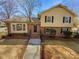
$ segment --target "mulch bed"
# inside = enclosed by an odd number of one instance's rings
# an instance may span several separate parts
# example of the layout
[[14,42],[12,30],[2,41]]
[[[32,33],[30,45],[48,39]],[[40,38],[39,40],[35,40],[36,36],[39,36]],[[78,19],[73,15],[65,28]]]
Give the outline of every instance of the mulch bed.
[[71,41],[78,41],[79,39],[79,38],[73,37],[74,38],[70,38],[60,37],[42,37],[41,41],[42,40],[60,40]]
[[8,35],[5,37],[2,38],[9,39],[28,39],[30,37],[26,34],[9,34],[11,35]]

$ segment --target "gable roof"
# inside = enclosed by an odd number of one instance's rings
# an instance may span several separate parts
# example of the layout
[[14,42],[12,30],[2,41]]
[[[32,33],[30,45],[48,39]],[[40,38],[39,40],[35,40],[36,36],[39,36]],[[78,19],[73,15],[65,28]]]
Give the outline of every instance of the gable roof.
[[39,15],[40,15],[54,8],[59,7],[60,7],[71,13],[72,15],[76,16],[78,15],[74,13],[76,12],[74,12],[65,6],[61,4],[59,4],[46,10],[38,14]]

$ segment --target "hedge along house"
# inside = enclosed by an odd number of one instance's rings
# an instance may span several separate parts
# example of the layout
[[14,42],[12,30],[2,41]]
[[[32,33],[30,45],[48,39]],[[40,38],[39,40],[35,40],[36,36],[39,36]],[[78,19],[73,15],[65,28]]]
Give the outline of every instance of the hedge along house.
[[41,28],[41,32],[44,34],[46,34],[47,33],[49,29],[55,30],[56,32],[56,36],[63,36],[63,31],[71,31],[71,29],[73,26],[73,21],[74,19],[77,15],[70,10],[66,7],[60,4],[58,5],[53,7],[45,11],[40,13],[38,16],[39,16],[41,25],[40,24]]

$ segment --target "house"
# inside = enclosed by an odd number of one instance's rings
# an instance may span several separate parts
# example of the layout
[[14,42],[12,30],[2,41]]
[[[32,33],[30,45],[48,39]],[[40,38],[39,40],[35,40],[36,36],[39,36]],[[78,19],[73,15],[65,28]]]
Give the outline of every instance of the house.
[[36,35],[36,36],[40,34],[40,20],[39,22],[38,18],[32,18],[32,21],[30,23],[29,20],[27,18],[23,17],[14,17],[16,18],[8,19],[4,20],[4,21],[6,24],[8,29],[8,33],[13,35],[17,34],[22,35],[23,34],[27,34],[31,33],[32,37],[34,35]]
[[73,26],[73,20],[76,20],[74,18],[78,16],[72,11],[67,8],[67,7],[60,4],[58,5],[57,5],[47,10],[42,12],[39,14],[38,13],[38,18],[32,18],[31,22],[29,22],[28,18],[20,17],[16,17],[12,19],[8,19],[4,21],[7,25],[8,29],[8,33],[11,34],[9,33],[14,34],[19,34],[30,33],[32,37],[33,36],[35,35],[36,37],[37,35],[40,36],[40,32],[43,34],[49,33],[48,32],[49,29],[56,31],[56,36],[63,36],[63,31],[71,31],[71,30]]
[[71,31],[71,29],[73,26],[73,21],[75,17],[76,17],[78,16],[74,13],[72,12],[74,11],[69,10],[67,7],[60,4],[58,5],[57,5],[49,9],[42,12],[38,15],[40,19],[40,21],[41,25],[40,23],[41,31],[43,34],[48,32],[48,29],[51,29],[56,31],[56,36],[63,36],[63,31]]
[[17,34],[26,33],[28,32],[27,26],[28,28],[28,24],[26,20],[27,19],[21,18],[14,18],[10,19],[7,19],[3,21],[6,23],[6,24],[8,28],[8,33],[15,34],[19,33]]
[[8,35],[8,30],[6,25],[7,24],[2,21],[0,21],[0,38],[5,36]]
[[73,22],[72,32],[77,32],[79,29],[79,17],[75,17],[74,19],[75,19]]

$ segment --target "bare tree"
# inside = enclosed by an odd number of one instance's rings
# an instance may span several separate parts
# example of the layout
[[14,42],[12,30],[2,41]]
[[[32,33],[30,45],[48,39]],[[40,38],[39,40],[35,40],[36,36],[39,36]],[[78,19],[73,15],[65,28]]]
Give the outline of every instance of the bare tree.
[[28,18],[31,23],[32,14],[33,16],[33,11],[39,7],[40,7],[41,4],[40,4],[39,0],[18,0],[19,4],[25,13],[22,13],[24,16]]
[[1,9],[0,16],[6,19],[8,19],[16,13],[17,11],[16,5],[13,0],[5,0],[5,2],[2,6],[1,4]]
[[3,1],[0,0],[0,5],[2,5],[6,2],[2,0]]

